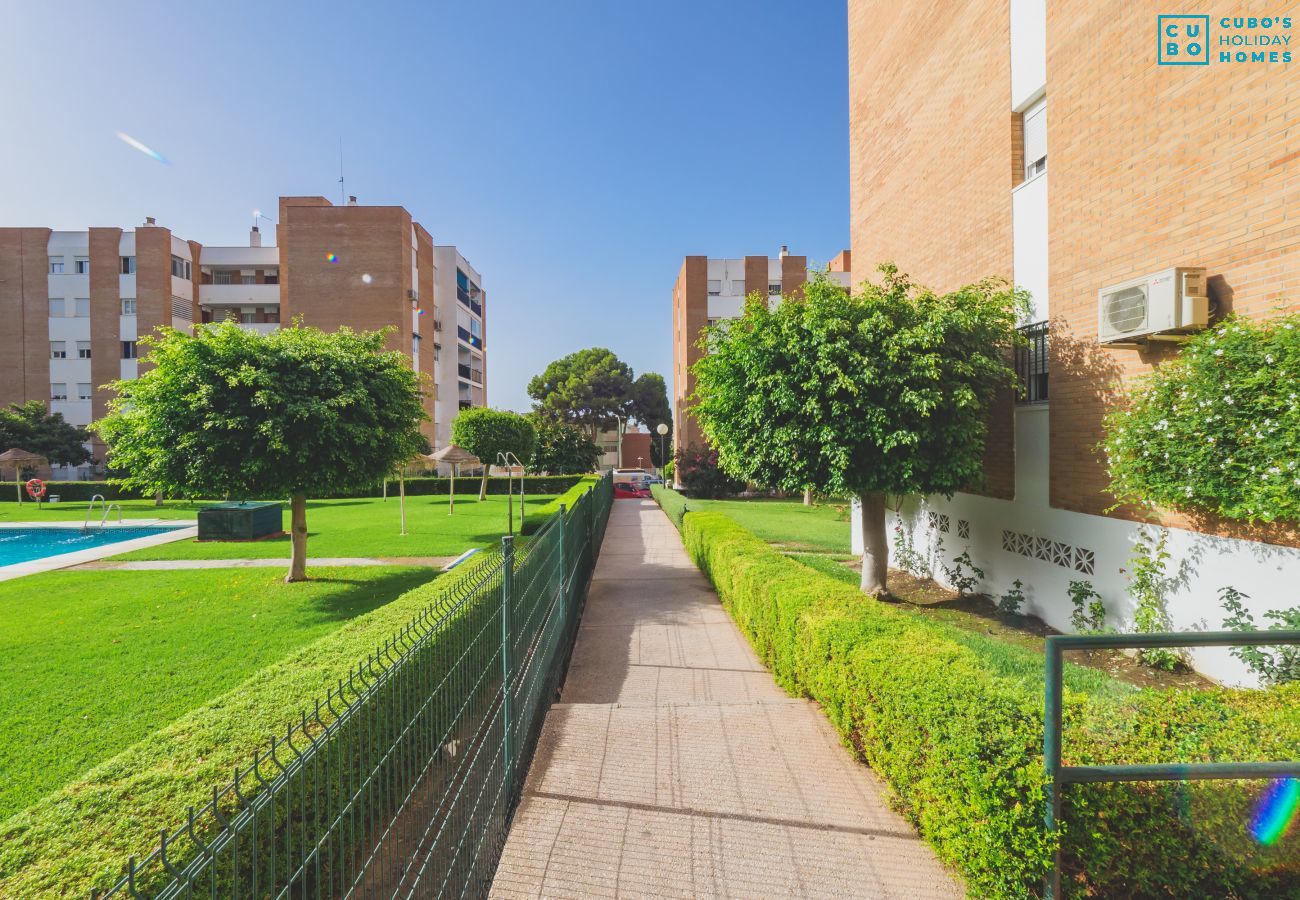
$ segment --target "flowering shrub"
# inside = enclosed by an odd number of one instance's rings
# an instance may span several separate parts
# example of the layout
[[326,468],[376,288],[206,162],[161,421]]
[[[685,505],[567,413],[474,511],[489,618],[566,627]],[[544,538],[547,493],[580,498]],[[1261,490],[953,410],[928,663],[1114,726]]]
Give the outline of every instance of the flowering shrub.
[[1300,314],[1290,314],[1257,323],[1233,317],[1191,339],[1177,358],[1162,364],[1131,395],[1129,403],[1113,410],[1107,417],[1105,445],[1112,482],[1111,490],[1120,501],[1155,505],[1191,512],[1207,512],[1233,519],[1270,522],[1279,519],[1300,521],[1300,379]]
[[738,492],[744,488],[744,483],[729,476],[718,464],[718,454],[713,450],[706,447],[692,446],[678,452],[675,465],[678,477],[685,491],[692,496],[711,499],[721,498]]

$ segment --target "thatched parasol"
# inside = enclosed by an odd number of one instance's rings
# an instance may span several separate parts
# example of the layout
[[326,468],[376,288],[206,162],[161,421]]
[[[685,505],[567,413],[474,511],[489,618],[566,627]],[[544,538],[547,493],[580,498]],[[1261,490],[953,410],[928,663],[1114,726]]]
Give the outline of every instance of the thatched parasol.
[[479,458],[454,444],[450,444],[440,450],[426,457],[437,463],[447,463],[452,465],[452,472],[449,497],[449,515],[454,514],[454,487],[459,465],[464,464],[481,466],[482,462]]
[[18,503],[22,504],[22,481],[21,474],[23,468],[38,466],[48,462],[47,458],[18,448],[12,448],[0,454],[0,466],[13,466],[18,493]]

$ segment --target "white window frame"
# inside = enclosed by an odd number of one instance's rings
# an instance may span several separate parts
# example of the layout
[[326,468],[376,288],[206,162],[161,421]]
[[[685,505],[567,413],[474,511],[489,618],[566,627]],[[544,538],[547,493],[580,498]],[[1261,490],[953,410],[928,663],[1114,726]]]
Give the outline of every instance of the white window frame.
[[[89,318],[90,314],[90,302],[89,298],[74,298],[74,318]],[[84,308],[84,314],[82,311]]]
[[66,299],[61,297],[51,297],[49,300],[49,316],[52,318],[64,318],[67,314]]
[[51,383],[51,401],[65,401],[68,399],[67,390],[67,383]]
[[[1043,96],[1028,107],[1022,115],[1021,149],[1024,168],[1024,177],[1026,181],[1045,173],[1047,168],[1046,96]],[[1042,151],[1031,159],[1029,138],[1031,133],[1031,127],[1036,130],[1041,123],[1041,139]],[[1041,121],[1031,126],[1032,122],[1041,116]]]
[[92,345],[91,341],[76,341],[77,359],[87,360],[91,359]]
[[122,304],[121,315],[134,316],[137,314],[137,302],[135,298],[122,298]]
[[77,389],[78,393],[76,398],[80,401],[86,401],[91,400],[93,396],[93,392],[91,383],[77,383]]
[[132,275],[136,274],[136,256],[120,256],[120,274],[125,275]]
[[90,262],[89,257],[74,257],[74,274],[84,275],[88,275],[90,271]]
[[707,296],[720,296],[722,288],[722,281],[719,279],[707,279]]
[[67,343],[65,340],[53,341],[50,342],[51,348],[51,359],[67,359]]
[[49,259],[49,274],[65,274],[65,256],[51,256]]
[[775,296],[782,296],[782,283],[769,281],[767,288],[768,297]]
[[122,359],[127,360],[133,360],[138,359],[138,348],[137,341],[133,340],[121,340],[122,348]]

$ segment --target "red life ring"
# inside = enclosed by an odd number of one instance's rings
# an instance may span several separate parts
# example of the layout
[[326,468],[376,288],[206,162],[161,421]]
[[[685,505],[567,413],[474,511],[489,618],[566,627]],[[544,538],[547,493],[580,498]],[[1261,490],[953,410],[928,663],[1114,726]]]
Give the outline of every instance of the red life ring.
[[44,496],[46,492],[46,486],[39,478],[32,478],[25,483],[26,490],[30,497],[35,500]]

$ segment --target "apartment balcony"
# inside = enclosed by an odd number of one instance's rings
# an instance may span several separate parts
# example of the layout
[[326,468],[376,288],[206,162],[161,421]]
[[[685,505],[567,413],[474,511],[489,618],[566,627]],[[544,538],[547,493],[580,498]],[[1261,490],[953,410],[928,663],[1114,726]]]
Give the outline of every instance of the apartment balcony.
[[261,334],[269,334],[279,329],[281,325],[277,322],[267,322],[263,323],[253,322],[242,322],[232,319],[220,319],[216,321],[203,323],[196,323],[196,327],[210,327],[227,322],[233,322],[244,329]]
[[481,385],[483,381],[483,370],[466,364],[458,363],[458,373],[461,378]]
[[199,286],[199,297],[201,305],[238,306],[271,306],[278,305],[280,301],[280,288],[278,284],[204,284]]
[[1019,327],[1025,342],[1017,346],[1015,352],[1015,367],[1018,385],[1017,402],[1022,404],[1046,402],[1049,398],[1049,363],[1048,348],[1049,324],[1046,320]]
[[461,326],[457,326],[457,332],[459,339],[463,341],[470,346],[477,349],[483,349],[484,345],[481,337],[471,334],[469,330]]
[[482,317],[482,305],[477,296],[466,290],[458,286],[457,289],[457,297],[458,301],[476,315]]

